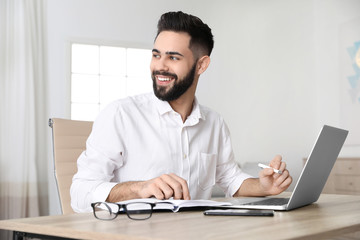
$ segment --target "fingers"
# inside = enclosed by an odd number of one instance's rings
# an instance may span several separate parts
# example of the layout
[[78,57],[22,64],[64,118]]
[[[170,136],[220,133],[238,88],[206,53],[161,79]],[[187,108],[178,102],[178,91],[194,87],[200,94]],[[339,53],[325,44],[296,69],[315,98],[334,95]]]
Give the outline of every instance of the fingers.
[[[271,175],[275,175],[273,176],[276,177],[283,174],[282,173],[286,170],[286,163],[284,162],[278,162],[279,159],[281,159],[281,155],[280,158],[274,158],[270,163],[271,168],[264,168],[260,173],[260,177],[267,177]],[[280,173],[277,173],[273,170],[275,169],[280,171]]]
[[[277,169],[281,171],[281,173],[285,173],[284,172],[286,169],[286,163],[282,161],[282,156],[278,155],[276,155],[272,161],[271,161],[269,165],[274,169]],[[275,172],[273,171],[268,171],[265,173],[269,173],[266,175],[269,175]]]
[[182,178],[172,173],[172,174],[169,175],[174,178],[179,184],[180,182],[181,188],[178,192],[176,190],[174,193],[174,198],[177,199],[181,199],[190,200],[190,194],[187,182]]
[[264,168],[261,172],[260,170],[259,176],[260,178],[267,177],[268,177],[274,174],[274,170],[271,168]]
[[184,179],[174,174],[165,174],[153,179],[148,181],[145,185],[143,191],[146,192],[146,197],[154,196],[158,199],[168,199],[172,197],[175,199],[183,199],[188,200],[190,199],[190,195],[187,183]]
[[151,187],[155,197],[158,199],[166,199],[170,198],[173,194],[173,190],[161,177],[155,180],[153,185],[150,185],[150,188]]
[[274,180],[274,185],[279,187],[282,188],[286,188],[290,185],[292,181],[292,177],[290,175],[288,170],[283,170],[283,173],[278,175],[275,181]]
[[292,182],[292,178],[289,174],[288,177],[278,186],[283,189],[287,189],[290,185]]
[[276,155],[270,163],[270,166],[273,168],[281,170],[281,166],[283,162],[282,161],[282,157],[280,155]]
[[[271,168],[267,168],[262,170],[259,174],[260,178],[268,179],[268,180],[273,183],[271,185],[276,188],[273,189],[271,187],[269,192],[270,192],[278,194],[288,188],[292,182],[292,176],[291,178],[289,171],[285,168],[287,167],[286,163],[282,161],[282,156],[278,155],[274,157],[274,158],[270,163]],[[281,173],[277,173],[272,169],[277,169],[281,171]]]

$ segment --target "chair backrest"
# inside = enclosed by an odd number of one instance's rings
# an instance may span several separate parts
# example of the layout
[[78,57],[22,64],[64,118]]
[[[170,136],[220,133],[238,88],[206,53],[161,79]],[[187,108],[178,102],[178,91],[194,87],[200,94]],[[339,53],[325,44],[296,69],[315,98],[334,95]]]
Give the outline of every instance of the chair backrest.
[[71,206],[70,188],[72,182],[72,178],[77,171],[77,160],[80,155],[86,148],[86,141],[91,131],[93,122],[85,121],[81,121],[57,118],[51,118],[49,121],[49,125],[52,129],[53,148],[54,168],[54,172],[58,190],[62,212],[64,214],[73,213]]

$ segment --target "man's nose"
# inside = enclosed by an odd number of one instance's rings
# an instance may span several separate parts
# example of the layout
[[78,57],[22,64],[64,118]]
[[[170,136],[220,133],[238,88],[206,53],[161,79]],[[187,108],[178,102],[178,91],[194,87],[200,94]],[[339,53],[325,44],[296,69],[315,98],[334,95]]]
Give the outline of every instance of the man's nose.
[[155,66],[155,70],[160,71],[167,71],[169,70],[168,63],[165,58],[162,58],[157,61],[156,62],[154,66]]

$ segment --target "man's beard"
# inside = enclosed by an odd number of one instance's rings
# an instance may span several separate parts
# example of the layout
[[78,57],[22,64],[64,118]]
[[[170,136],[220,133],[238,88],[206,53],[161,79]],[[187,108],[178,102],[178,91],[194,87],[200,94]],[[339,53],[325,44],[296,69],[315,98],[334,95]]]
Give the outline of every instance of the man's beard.
[[[176,74],[174,74],[167,72],[153,71],[152,76],[154,93],[157,97],[159,99],[165,101],[172,101],[177,99],[182,95],[190,88],[194,81],[195,74],[196,68],[196,61],[193,66],[187,75],[182,79],[178,80],[178,78]],[[156,75],[169,76],[173,77],[174,79],[174,83],[172,87],[167,91],[167,86],[158,86],[157,84]]]

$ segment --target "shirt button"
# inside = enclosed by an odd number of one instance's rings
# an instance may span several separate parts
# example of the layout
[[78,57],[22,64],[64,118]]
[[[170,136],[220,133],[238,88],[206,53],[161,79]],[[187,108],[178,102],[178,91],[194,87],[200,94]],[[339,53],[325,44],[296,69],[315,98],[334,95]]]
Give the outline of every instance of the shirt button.
[[185,153],[183,157],[184,157],[185,160],[187,157],[187,155]]

